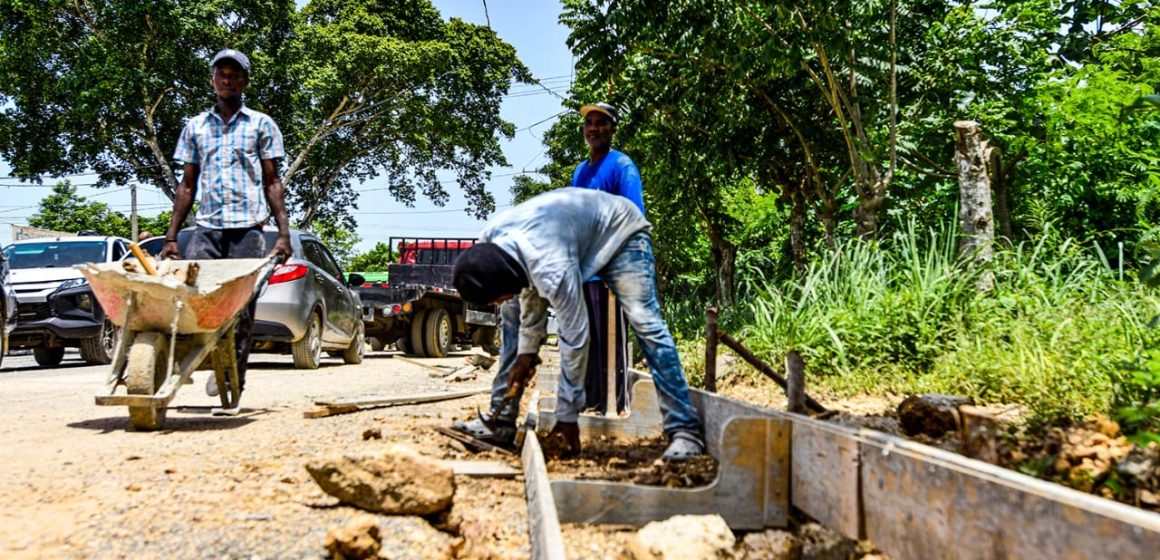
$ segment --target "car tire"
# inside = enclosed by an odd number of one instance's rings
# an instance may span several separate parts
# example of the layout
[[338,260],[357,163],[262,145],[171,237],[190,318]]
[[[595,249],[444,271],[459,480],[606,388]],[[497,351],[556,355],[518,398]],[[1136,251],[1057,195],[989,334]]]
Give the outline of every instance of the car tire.
[[500,329],[493,327],[479,327],[473,334],[473,344],[481,347],[487,353],[492,356],[499,355],[501,347],[500,333]]
[[103,322],[101,332],[98,336],[81,340],[80,351],[82,358],[88,364],[111,364],[120,338],[120,329],[107,319]]
[[363,360],[365,352],[365,328],[360,321],[356,328],[356,331],[347,349],[341,354],[345,364],[360,364]]
[[425,356],[441,358],[447,356],[452,344],[452,328],[450,315],[445,309],[436,308],[427,311],[423,324],[423,347]]
[[375,337],[370,337],[367,341],[370,347],[371,351],[375,352],[379,352],[383,351],[385,347],[383,342],[379,338]]
[[312,311],[308,321],[307,331],[300,340],[292,343],[292,351],[295,367],[299,369],[317,369],[320,365],[322,349],[321,332],[322,328],[320,314],[316,311]]
[[424,326],[428,313],[428,309],[421,309],[414,312],[411,319],[410,331],[407,343],[410,349],[407,353],[422,357],[428,357],[424,345]]
[[65,351],[64,347],[55,347],[43,348],[33,348],[33,354],[37,364],[43,367],[54,367],[59,366],[63,359]]
[[406,355],[414,355],[415,353],[414,349],[411,346],[409,333],[408,335],[401,337],[395,342],[394,347],[398,351],[403,353]]

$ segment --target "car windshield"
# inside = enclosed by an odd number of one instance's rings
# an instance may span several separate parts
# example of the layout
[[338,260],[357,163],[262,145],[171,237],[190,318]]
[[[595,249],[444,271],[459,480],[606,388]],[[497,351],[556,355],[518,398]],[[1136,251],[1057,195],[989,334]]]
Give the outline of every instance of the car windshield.
[[106,251],[107,243],[103,241],[46,241],[44,242],[15,244],[5,248],[4,253],[11,269],[21,269],[65,267],[92,262],[104,262],[106,258]]

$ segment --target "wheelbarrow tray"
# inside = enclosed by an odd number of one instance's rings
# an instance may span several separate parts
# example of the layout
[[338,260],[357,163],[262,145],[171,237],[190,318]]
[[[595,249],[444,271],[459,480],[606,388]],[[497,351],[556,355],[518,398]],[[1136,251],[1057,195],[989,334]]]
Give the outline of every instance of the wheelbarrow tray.
[[[81,265],[81,272],[88,280],[96,297],[112,322],[128,331],[175,332],[179,334],[191,334],[213,332],[235,316],[250,300],[260,273],[269,260],[264,258],[188,261],[163,261],[159,263],[157,276],[125,270],[121,262]],[[200,269],[194,286],[186,285],[183,280],[169,273],[187,265],[195,261]],[[129,306],[130,296],[134,303]]]

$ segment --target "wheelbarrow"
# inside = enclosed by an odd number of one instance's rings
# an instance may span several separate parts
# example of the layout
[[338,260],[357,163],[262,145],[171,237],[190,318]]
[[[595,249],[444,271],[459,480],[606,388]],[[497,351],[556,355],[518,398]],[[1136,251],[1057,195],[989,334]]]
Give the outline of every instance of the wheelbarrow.
[[97,405],[128,406],[131,425],[138,430],[158,430],[163,428],[168,406],[181,386],[190,382],[190,377],[204,362],[212,366],[221,402],[221,411],[237,410],[240,394],[234,335],[238,312],[254,298],[276,268],[275,258],[187,261],[169,260],[143,267],[147,272],[127,269],[134,266],[121,262],[83,265],[79,267],[110,320],[122,330],[107,381],[95,398]]

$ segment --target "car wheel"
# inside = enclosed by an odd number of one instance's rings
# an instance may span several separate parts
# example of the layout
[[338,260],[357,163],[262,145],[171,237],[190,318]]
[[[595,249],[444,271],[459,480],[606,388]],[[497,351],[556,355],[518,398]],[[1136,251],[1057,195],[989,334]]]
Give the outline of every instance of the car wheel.
[[452,340],[452,331],[450,315],[443,309],[432,309],[427,312],[423,326],[423,338],[424,354],[429,357],[445,357],[451,348]]
[[41,366],[46,367],[56,367],[62,362],[65,351],[64,347],[53,347],[49,348],[34,348],[33,353],[36,363]]
[[322,348],[321,337],[321,320],[318,312],[311,312],[306,333],[300,340],[292,343],[292,351],[295,367],[299,369],[317,369],[320,364]]
[[421,357],[427,357],[428,355],[424,346],[424,326],[428,312],[427,308],[416,311],[412,315],[409,338],[408,340],[409,352]]
[[357,325],[356,331],[348,347],[342,355],[345,364],[360,364],[363,360],[365,349],[365,328],[361,322]]
[[[168,350],[167,337],[161,333],[144,332],[137,335],[129,349],[126,364],[126,388],[129,395],[153,395],[164,382],[166,373],[165,362],[168,358]],[[155,406],[129,406],[130,422],[136,430],[149,431],[161,429],[164,425],[167,409],[165,405]]]
[[367,341],[372,351],[377,352],[383,351],[385,347],[383,342],[379,338],[375,337],[370,337]]
[[118,343],[121,329],[113,324],[110,320],[106,319],[103,324],[101,332],[97,337],[82,339],[80,349],[83,360],[90,364],[108,364],[112,362]]
[[405,354],[406,355],[414,355],[415,353],[414,349],[411,346],[409,334],[400,338],[395,342],[394,346],[396,350]]

